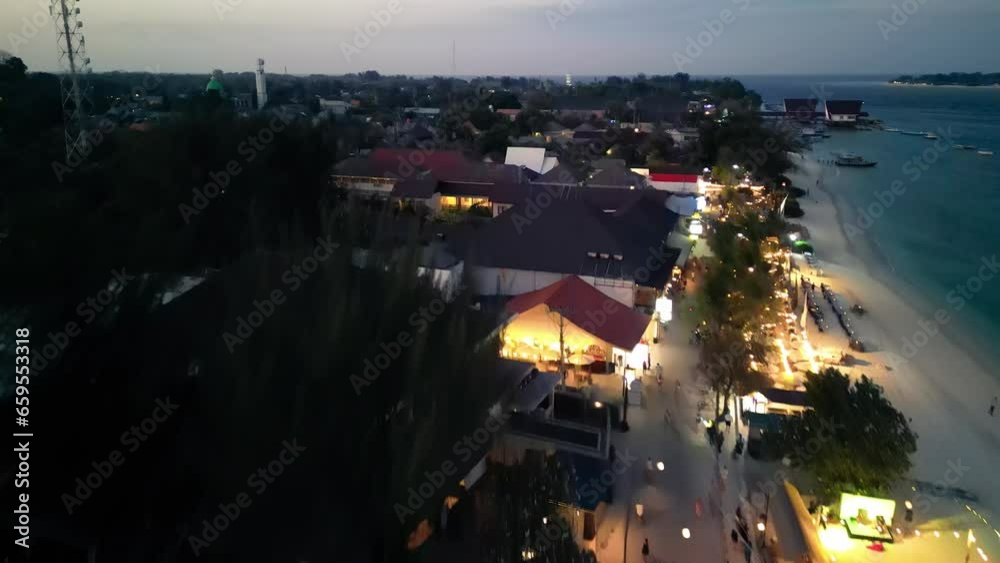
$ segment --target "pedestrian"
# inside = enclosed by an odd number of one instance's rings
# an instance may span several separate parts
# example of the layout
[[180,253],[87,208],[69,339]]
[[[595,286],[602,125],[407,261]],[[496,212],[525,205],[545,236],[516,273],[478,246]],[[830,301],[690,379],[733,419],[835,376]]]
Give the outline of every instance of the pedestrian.
[[995,414],[995,412],[998,402],[998,397],[994,397],[994,398],[989,408],[989,414],[992,418]]
[[644,541],[643,547],[642,548],[642,552],[643,560],[646,561],[649,556],[650,552],[650,551],[648,539],[647,537]]

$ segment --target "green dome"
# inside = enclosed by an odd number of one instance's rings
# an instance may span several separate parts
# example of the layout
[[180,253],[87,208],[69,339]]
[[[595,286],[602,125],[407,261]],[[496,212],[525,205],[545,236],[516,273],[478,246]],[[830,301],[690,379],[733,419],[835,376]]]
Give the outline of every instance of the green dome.
[[205,88],[206,92],[214,90],[221,94],[223,90],[223,85],[219,81],[212,77],[208,83]]

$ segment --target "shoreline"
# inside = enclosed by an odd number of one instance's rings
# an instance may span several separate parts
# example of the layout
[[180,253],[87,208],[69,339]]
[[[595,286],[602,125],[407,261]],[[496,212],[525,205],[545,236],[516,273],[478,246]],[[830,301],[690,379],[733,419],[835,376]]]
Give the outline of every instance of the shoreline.
[[889,81],[885,85],[891,86],[914,87],[938,87],[961,88],[984,88],[988,89],[993,88],[1000,88],[1000,84],[985,84],[979,85],[957,84],[942,84],[920,83],[900,83]]
[[[891,402],[912,420],[911,426],[918,435],[918,449],[913,458],[912,478],[932,482],[942,479],[949,466],[957,460],[972,468],[955,486],[973,491],[995,519],[1000,513],[1000,496],[993,476],[1000,461],[1000,413],[992,418],[986,412],[993,397],[1000,394],[1000,385],[981,362],[955,320],[963,313],[947,309],[951,319],[935,328],[935,314],[940,308],[903,280],[893,279],[891,264],[879,259],[877,245],[850,239],[844,229],[844,219],[850,219],[845,203],[829,188],[816,183],[823,174],[823,168],[806,153],[796,163],[800,168],[789,174],[795,184],[810,190],[808,195],[800,200],[805,216],[788,222],[806,225],[823,276],[810,275],[807,268],[802,272],[815,282],[828,284],[847,304],[862,303],[868,311],[863,317],[851,316],[859,337],[875,350],[856,355],[864,364],[843,369],[854,378],[865,374],[884,387]],[[823,349],[846,349],[846,336],[832,327],[829,332],[816,335],[816,344]]]

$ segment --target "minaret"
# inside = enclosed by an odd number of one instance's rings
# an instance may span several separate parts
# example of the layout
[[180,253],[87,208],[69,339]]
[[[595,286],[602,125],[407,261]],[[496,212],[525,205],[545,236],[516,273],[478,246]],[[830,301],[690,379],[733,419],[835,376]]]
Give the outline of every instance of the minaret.
[[264,68],[265,61],[262,59],[258,59],[257,62],[256,80],[257,98],[257,108],[262,109],[267,105],[267,99],[266,80]]

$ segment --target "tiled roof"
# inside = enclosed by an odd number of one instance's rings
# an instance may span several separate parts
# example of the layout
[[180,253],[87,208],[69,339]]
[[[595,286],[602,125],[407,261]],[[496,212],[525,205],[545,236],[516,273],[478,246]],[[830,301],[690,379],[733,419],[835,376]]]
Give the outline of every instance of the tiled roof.
[[490,183],[499,182],[517,183],[525,180],[516,166],[482,162],[471,159],[458,151],[411,149],[393,149],[381,148],[373,151],[367,158],[359,157],[352,157],[337,164],[334,169],[335,175],[392,178],[409,178],[422,171],[428,171],[434,179],[442,181],[452,180],[457,181]]
[[696,174],[680,174],[658,173],[651,173],[649,177],[651,181],[658,182],[690,183],[694,183],[698,181],[699,176]]
[[857,115],[862,113],[862,109],[863,101],[859,100],[826,100],[826,109],[829,114],[846,115]]
[[792,98],[786,98],[784,101],[784,108],[785,112],[794,114],[799,113],[810,116],[815,112],[817,105],[817,99],[813,98],[806,99]]
[[[513,314],[526,312],[540,305],[545,305],[551,310],[557,311],[568,321],[606,342],[626,350],[631,350],[640,342],[645,331],[651,321],[651,317],[623,305],[586,282],[574,275],[567,277],[544,288],[514,297],[506,306],[507,312]],[[604,322],[596,323],[592,320],[597,311],[605,311]],[[616,306],[612,308],[607,305],[610,300]]]
[[[638,276],[641,284],[648,287],[659,287],[666,283],[677,255],[676,251],[665,248],[664,243],[679,217],[665,207],[663,195],[655,190],[632,190],[587,188],[564,188],[556,191],[534,188],[534,193],[494,219],[464,242],[464,249],[474,263],[481,266],[596,276],[615,279],[634,280],[641,268],[648,268],[647,259],[652,255],[661,266]],[[609,192],[618,192],[614,215],[603,211],[609,208],[594,201],[596,195],[608,196]],[[538,213],[529,210],[533,205]]]

